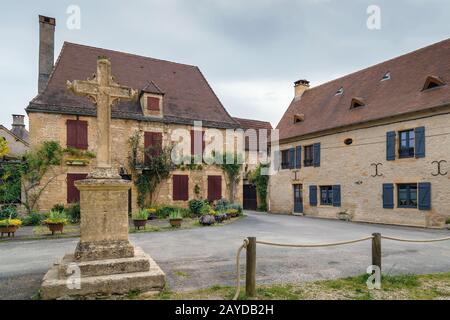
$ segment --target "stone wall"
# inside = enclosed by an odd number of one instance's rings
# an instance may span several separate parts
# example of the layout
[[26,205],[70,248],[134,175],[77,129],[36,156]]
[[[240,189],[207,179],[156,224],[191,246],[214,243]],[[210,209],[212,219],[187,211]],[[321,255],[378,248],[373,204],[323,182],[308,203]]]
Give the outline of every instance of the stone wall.
[[[170,145],[170,136],[173,130],[180,128],[190,130],[191,126],[181,125],[168,125],[157,122],[144,122],[129,120],[113,119],[111,123],[112,143],[111,158],[113,166],[118,169],[123,168],[124,172],[130,174],[128,159],[130,151],[128,140],[138,129],[141,134],[141,143],[143,148],[144,138],[144,131],[163,132],[163,145]],[[52,140],[59,141],[62,147],[66,147],[66,121],[70,119],[75,120],[77,116],[37,113],[29,113],[30,127],[30,142],[32,147],[45,141]],[[66,204],[67,194],[66,173],[89,173],[97,163],[93,158],[88,166],[70,166],[64,164],[60,167],[54,167],[49,177],[55,172],[57,176],[44,191],[39,202],[39,210],[45,211],[58,203]],[[195,198],[194,190],[195,184],[199,185],[202,199],[207,197],[207,175],[222,175],[222,197],[228,198],[226,179],[222,170],[216,166],[210,166],[204,165],[202,170],[176,170],[171,173],[189,175],[189,199]],[[156,204],[170,204],[182,206],[187,206],[187,201],[172,201],[172,178],[166,181],[161,183],[157,191]],[[97,119],[93,117],[79,117],[79,120],[88,121],[88,149],[95,153],[97,140]],[[132,192],[132,205],[133,211],[137,211],[137,190],[133,183]],[[237,189],[235,202],[242,204],[242,178]]]
[[[435,114],[429,113],[399,120],[394,123],[375,123],[373,127],[360,128],[280,145],[280,150],[321,142],[321,166],[317,168],[311,167],[302,167],[296,176],[294,170],[282,170],[271,177],[269,187],[270,209],[271,213],[293,213],[293,184],[302,184],[304,211],[305,215],[329,218],[337,218],[337,213],[346,212],[352,216],[354,221],[358,221],[427,227],[443,227],[446,217],[450,217],[450,135],[450,117],[449,113]],[[431,211],[422,211],[397,207],[397,187],[394,191],[394,209],[383,209],[382,192],[382,183],[417,183],[420,182],[431,182]],[[419,159],[412,158],[400,159],[397,154],[396,161],[386,161],[386,132],[411,129],[425,125],[426,135],[426,157]],[[321,206],[318,192],[318,207],[310,207],[309,202],[309,185],[323,186],[328,185],[341,185],[341,207]],[[446,160],[442,165],[442,170],[446,175],[433,176],[437,171],[437,165],[431,162]],[[374,163],[381,163],[379,170],[382,176],[372,177],[375,173]],[[353,144],[348,146],[343,143],[348,138],[353,139]],[[304,156],[302,151],[302,162]]]

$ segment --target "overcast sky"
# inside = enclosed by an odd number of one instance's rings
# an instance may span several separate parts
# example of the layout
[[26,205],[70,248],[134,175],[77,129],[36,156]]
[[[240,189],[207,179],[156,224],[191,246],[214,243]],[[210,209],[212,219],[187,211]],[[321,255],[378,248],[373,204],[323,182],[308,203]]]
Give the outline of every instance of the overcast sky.
[[[450,37],[450,1],[446,0],[289,0],[161,0],[103,1],[59,0],[21,1],[1,1],[0,33],[2,46],[0,53],[0,123],[10,127],[12,113],[24,113],[24,109],[37,92],[38,58],[38,13],[57,18],[55,59],[59,53],[64,40],[199,66],[221,101],[232,115],[270,121],[275,127],[293,97],[293,81],[308,78],[313,86]],[[367,26],[367,7],[376,4],[381,10],[381,30],[370,30]],[[70,30],[66,24],[69,15],[65,12],[70,5],[78,5],[81,10],[81,29]]]

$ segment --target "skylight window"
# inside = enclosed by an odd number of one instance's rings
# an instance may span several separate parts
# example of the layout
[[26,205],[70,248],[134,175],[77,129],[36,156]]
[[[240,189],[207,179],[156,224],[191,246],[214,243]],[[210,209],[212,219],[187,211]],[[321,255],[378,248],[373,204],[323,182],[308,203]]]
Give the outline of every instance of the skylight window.
[[440,87],[445,85],[445,82],[438,77],[434,76],[429,76],[426,80],[425,84],[423,88],[423,91],[431,89]]
[[353,98],[351,102],[351,109],[359,108],[365,106],[365,104],[362,99],[358,98]]
[[340,88],[339,88],[335,94],[335,96],[340,95],[342,95],[344,92],[344,88],[342,87]]
[[388,72],[382,77],[381,81],[386,81],[391,79],[391,74],[392,73]]

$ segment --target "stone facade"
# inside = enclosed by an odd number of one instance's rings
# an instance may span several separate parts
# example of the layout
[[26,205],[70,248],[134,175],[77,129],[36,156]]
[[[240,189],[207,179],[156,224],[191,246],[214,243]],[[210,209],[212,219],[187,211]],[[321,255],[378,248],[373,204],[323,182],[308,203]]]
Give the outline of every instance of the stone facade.
[[[302,184],[304,215],[336,219],[339,213],[345,212],[356,221],[426,227],[444,227],[446,217],[450,217],[450,147],[450,116],[448,107],[437,111],[426,111],[410,116],[369,123],[358,126],[349,127],[345,130],[335,130],[328,133],[280,143],[280,151],[298,146],[302,147],[316,143],[321,143],[321,167],[304,167],[302,153],[302,169],[280,170],[271,177],[269,188],[269,207],[271,213],[292,213],[294,209],[293,184]],[[386,161],[386,132],[391,131],[399,131],[425,126],[426,156],[420,159],[413,158],[401,159],[397,156],[395,161]],[[397,208],[397,184],[427,182],[431,183],[431,211],[421,211],[416,208]],[[319,186],[341,185],[341,207],[326,206],[320,205],[320,193],[318,193],[318,206],[310,206],[309,201],[309,185]],[[394,183],[394,209],[383,209],[382,188],[383,183]],[[441,166],[441,175],[437,175],[437,164],[432,162],[445,160]],[[373,177],[376,163],[381,163],[378,171],[382,176]],[[352,145],[347,145],[343,142],[349,138],[353,139]],[[396,149],[398,150],[398,134]]]
[[[128,140],[138,129],[142,134],[141,143],[143,148],[144,140],[144,132],[163,132],[163,145],[169,145],[172,131],[176,129],[192,130],[191,126],[186,125],[166,124],[159,122],[128,120],[112,118],[111,123],[112,154],[111,159],[113,167],[118,170],[122,168],[125,174],[131,174],[128,163],[130,148]],[[67,138],[66,129],[66,120],[77,120],[77,116],[33,112],[29,114],[30,128],[30,145],[34,146],[49,140],[59,141],[61,146],[65,147]],[[97,164],[93,158],[87,166],[73,166],[64,164],[60,167],[53,168],[59,175],[43,192],[38,205],[40,211],[48,210],[57,203],[67,203],[67,185],[66,180],[67,174],[89,174]],[[222,175],[222,197],[228,198],[228,193],[225,173],[216,166],[208,166],[204,165],[202,170],[174,170],[172,174],[189,175],[189,199],[200,198],[207,198],[208,192],[208,175]],[[166,181],[161,183],[157,191],[155,203],[182,206],[187,206],[187,201],[172,201],[172,179],[170,178]],[[88,149],[95,152],[97,148],[97,118],[78,116],[79,120],[88,121]],[[132,212],[138,210],[136,185],[132,184]],[[236,191],[235,202],[242,204],[242,178]],[[200,187],[200,195],[195,195],[194,190],[196,184]]]

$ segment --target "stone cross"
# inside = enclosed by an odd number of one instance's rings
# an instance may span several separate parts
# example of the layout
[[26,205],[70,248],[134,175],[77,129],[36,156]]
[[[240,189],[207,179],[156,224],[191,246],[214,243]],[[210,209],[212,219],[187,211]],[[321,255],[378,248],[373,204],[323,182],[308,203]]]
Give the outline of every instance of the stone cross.
[[110,130],[111,118],[111,108],[114,103],[120,100],[134,100],[137,96],[137,91],[128,87],[122,86],[115,82],[111,72],[111,61],[106,57],[98,57],[97,64],[97,73],[91,78],[85,81],[77,80],[67,82],[67,88],[77,95],[88,97],[97,107],[97,125],[98,131],[97,154],[97,167],[91,175],[92,178],[117,178],[118,174],[113,172],[111,164],[111,134]]

